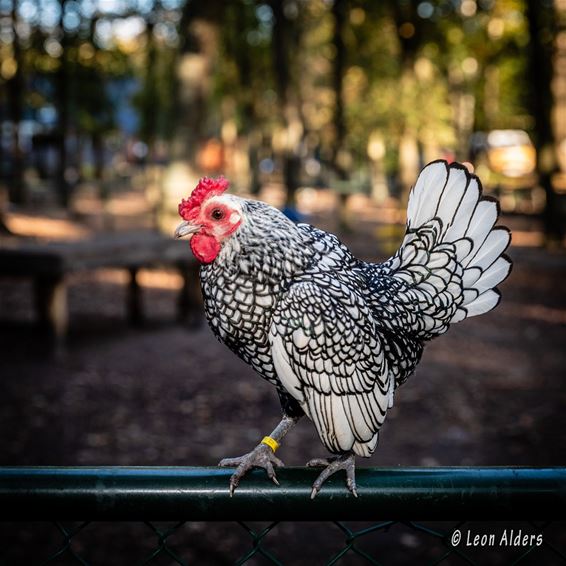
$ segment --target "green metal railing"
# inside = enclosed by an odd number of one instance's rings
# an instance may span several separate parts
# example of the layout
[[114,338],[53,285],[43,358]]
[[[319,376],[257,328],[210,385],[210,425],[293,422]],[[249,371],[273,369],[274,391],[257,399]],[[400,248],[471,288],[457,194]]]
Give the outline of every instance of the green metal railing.
[[[360,541],[391,532],[398,525],[439,542],[443,549],[433,563],[457,559],[462,563],[483,564],[459,539],[455,545],[456,530],[464,537],[470,521],[525,521],[528,533],[533,534],[532,544],[520,545],[512,557],[515,564],[543,550],[554,562],[545,559],[544,564],[566,563],[564,528],[550,541],[547,535],[550,522],[566,520],[566,468],[360,468],[357,472],[359,498],[352,497],[345,488],[343,478],[338,474],[327,481],[315,500],[310,499],[311,486],[317,471],[301,468],[286,468],[278,471],[279,486],[272,485],[261,471],[255,471],[243,480],[234,497],[229,497],[228,482],[232,470],[217,468],[132,468],[116,467],[94,468],[0,468],[0,519],[4,522],[52,522],[60,541],[47,557],[33,557],[28,563],[56,563],[63,556],[81,564],[89,564],[75,543],[95,522],[118,521],[141,521],[155,541],[154,548],[140,563],[149,563],[166,558],[170,564],[186,564],[169,540],[192,522],[234,521],[252,544],[234,563],[241,564],[260,558],[266,563],[282,564],[269,547],[282,521],[328,521],[343,540],[339,549],[325,559],[327,564],[334,564],[351,555],[370,564],[387,564],[386,556],[378,558],[360,546]],[[448,527],[431,527],[414,521],[452,521]],[[347,521],[373,521],[371,525],[355,529]],[[261,528],[250,526],[250,521],[269,521]],[[10,563],[3,558],[0,546],[0,565]],[[164,527],[158,523],[163,521],[172,522]]]

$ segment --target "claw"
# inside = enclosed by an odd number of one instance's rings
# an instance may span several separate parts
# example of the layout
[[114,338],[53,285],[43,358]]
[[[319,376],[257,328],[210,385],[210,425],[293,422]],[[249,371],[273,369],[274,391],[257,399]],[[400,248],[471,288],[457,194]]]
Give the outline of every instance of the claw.
[[238,470],[231,476],[229,486],[230,493],[230,497],[233,497],[236,488],[238,487],[240,478],[238,471]]
[[347,454],[343,454],[335,458],[329,459],[314,459],[308,462],[306,466],[313,467],[318,467],[325,466],[323,470],[313,484],[311,495],[311,499],[314,499],[319,492],[324,482],[333,474],[340,470],[345,470],[347,478],[346,483],[347,488],[354,497],[358,498],[357,488],[355,478],[355,456],[352,452]]
[[358,495],[356,486],[355,482],[353,482],[348,479],[346,483],[348,489],[352,494],[354,497],[358,498]]
[[236,467],[237,469],[231,477],[229,489],[232,498],[239,484],[241,479],[252,469],[256,467],[265,468],[268,477],[275,485],[280,486],[279,481],[277,480],[274,467],[280,467],[284,466],[283,462],[275,456],[271,448],[263,444],[259,444],[253,451],[238,458],[226,458],[220,461],[218,465],[221,467]]
[[346,468],[347,479],[346,482],[347,487],[354,497],[358,498],[357,487],[355,477],[355,469],[353,461],[351,465],[348,464]]

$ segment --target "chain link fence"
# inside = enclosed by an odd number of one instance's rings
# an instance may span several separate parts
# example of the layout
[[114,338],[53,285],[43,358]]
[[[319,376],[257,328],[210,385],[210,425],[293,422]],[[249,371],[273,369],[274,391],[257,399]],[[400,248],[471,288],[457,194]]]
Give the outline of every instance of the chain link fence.
[[[130,564],[171,565],[208,564],[309,564],[370,564],[394,566],[404,564],[533,564],[540,565],[566,564],[566,501],[566,469],[487,468],[361,469],[358,476],[360,496],[357,500],[347,493],[341,477],[332,478],[314,502],[308,497],[314,474],[306,469],[281,470],[279,487],[271,485],[260,471],[252,473],[233,498],[229,498],[227,482],[230,471],[211,468],[0,468],[0,566],[23,564],[51,564],[114,565]],[[387,515],[397,520],[376,520]],[[447,521],[451,518],[466,518],[466,521]],[[76,521],[82,517],[92,521]]]
[[[196,524],[184,521],[170,524],[141,522],[132,530],[132,524],[119,522],[108,524],[97,522],[62,523],[58,522],[37,524],[32,527],[25,524],[11,525],[12,534],[9,541],[4,541],[0,553],[0,564],[81,564],[85,566],[117,564],[163,565],[218,564],[268,564],[273,565],[294,564],[369,564],[378,565],[401,564],[469,564],[481,566],[488,564],[532,564],[543,565],[566,564],[566,524],[529,522],[508,524],[463,522],[449,523],[432,523],[385,521],[367,525],[360,528],[344,522],[309,523],[275,522],[257,525],[244,522],[204,524],[195,529]],[[294,540],[289,547],[288,535],[299,529],[309,529],[318,546],[316,551]],[[110,526],[121,542],[120,547],[104,548]],[[228,532],[241,543],[221,545]],[[17,548],[22,531],[26,533],[26,544]],[[206,531],[205,541],[195,544],[195,537],[202,537],[201,530]],[[470,541],[479,536],[475,547]],[[277,539],[281,533],[287,543]]]

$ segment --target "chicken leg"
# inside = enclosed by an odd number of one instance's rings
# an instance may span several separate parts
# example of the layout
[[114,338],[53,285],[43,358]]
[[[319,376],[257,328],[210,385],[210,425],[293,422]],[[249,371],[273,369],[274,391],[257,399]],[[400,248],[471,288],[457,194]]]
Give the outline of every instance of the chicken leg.
[[[265,469],[268,477],[277,485],[279,485],[275,471],[275,467],[283,467],[284,463],[280,459],[276,457],[272,448],[264,443],[260,443],[250,452],[242,456],[234,458],[226,458],[220,461],[218,465],[221,467],[237,467],[230,479],[230,496],[232,497],[242,478],[253,468],[257,467]],[[292,417],[284,415],[281,421],[269,436],[278,443],[296,424],[300,417]]]

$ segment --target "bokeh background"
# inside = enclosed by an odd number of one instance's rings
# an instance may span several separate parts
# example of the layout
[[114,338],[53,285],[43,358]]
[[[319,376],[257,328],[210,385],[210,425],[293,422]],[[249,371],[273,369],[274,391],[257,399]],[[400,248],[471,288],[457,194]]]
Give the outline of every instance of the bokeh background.
[[[374,457],[359,465],[565,465],[566,347],[566,2],[562,0],[272,0],[0,0],[0,263],[3,251],[79,244],[85,255],[95,241],[130,241],[123,257],[144,248],[151,233],[164,234],[164,250],[177,222],[176,206],[203,175],[226,175],[234,192],[273,203],[290,216],[336,232],[359,257],[379,262],[394,252],[403,234],[407,195],[421,167],[434,158],[472,162],[487,192],[501,198],[502,222],[513,230],[514,271],[502,287],[503,302],[494,312],[458,325],[428,347],[417,372],[399,392]],[[248,452],[278,421],[279,409],[274,390],[214,339],[196,306],[190,324],[176,322],[177,296],[184,281],[164,252],[164,264],[136,273],[145,317],[134,328],[127,322],[129,271],[110,267],[74,272],[67,277],[69,325],[62,347],[52,349],[52,337],[37,325],[33,280],[0,269],[0,465],[215,465],[219,459]],[[242,542],[230,531],[213,531],[193,523],[176,543],[180,554],[199,563],[228,564]],[[144,556],[145,536],[133,528],[115,536],[104,530],[103,543],[84,545],[86,556],[105,564],[125,564]],[[316,561],[333,543],[323,531],[288,528],[279,542],[280,557],[296,564]],[[55,531],[3,530],[0,564],[34,564],[30,552],[53,545]],[[287,465],[301,465],[322,451],[311,424],[303,421],[286,439],[280,455]],[[437,556],[430,542],[402,530],[387,551],[393,564]],[[507,563],[494,549],[481,563]]]

